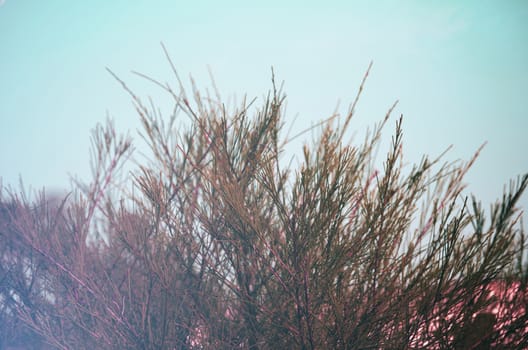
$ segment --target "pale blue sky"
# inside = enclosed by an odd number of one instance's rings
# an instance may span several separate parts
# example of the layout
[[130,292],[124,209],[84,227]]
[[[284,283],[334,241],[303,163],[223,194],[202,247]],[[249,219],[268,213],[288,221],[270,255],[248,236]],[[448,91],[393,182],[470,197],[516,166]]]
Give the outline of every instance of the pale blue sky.
[[[285,82],[285,91],[288,95],[287,120],[291,122],[298,115],[295,127],[299,130],[330,115],[340,100],[342,113],[354,97],[364,72],[371,60],[375,63],[358,108],[354,128],[362,130],[380,120],[396,98],[400,100],[392,120],[403,112],[405,157],[409,162],[418,161],[423,153],[436,155],[453,143],[455,148],[447,154],[445,160],[468,159],[485,140],[489,142],[467,179],[469,188],[487,203],[498,197],[509,179],[528,171],[528,1],[261,1],[113,1],[5,0],[0,8],[0,170],[4,185],[16,185],[20,174],[26,185],[56,189],[69,186],[68,173],[89,178],[89,130],[105,119],[107,110],[120,130],[134,133],[139,124],[129,98],[104,69],[108,66],[141,95],[149,94],[156,98],[162,93],[129,72],[133,69],[169,82],[173,80],[159,43],[164,42],[182,76],[192,75],[202,87],[208,85],[207,65],[211,67],[219,90],[226,99],[235,95],[261,98],[270,88],[270,66],[274,67],[278,79]],[[385,136],[390,139],[393,120]]]

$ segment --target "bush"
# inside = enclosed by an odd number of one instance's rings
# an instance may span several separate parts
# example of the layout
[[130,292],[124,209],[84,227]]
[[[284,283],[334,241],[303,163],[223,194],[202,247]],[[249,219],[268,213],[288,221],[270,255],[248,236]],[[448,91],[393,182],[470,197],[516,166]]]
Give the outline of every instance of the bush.
[[[304,147],[299,166],[286,165],[282,157],[289,140],[282,134],[284,95],[275,88],[253,118],[246,103],[229,113],[221,102],[205,98],[195,89],[191,100],[183,89],[177,93],[168,86],[155,82],[174,98],[175,112],[166,120],[131,92],[151,154],[120,182],[119,168],[129,160],[133,150],[131,139],[117,135],[110,122],[93,130],[93,181],[60,200],[47,198],[43,192],[34,202],[4,188],[1,200],[0,247],[1,348],[18,346],[30,331],[25,347],[67,349],[382,349],[523,348],[528,347],[525,238],[516,205],[528,182],[528,174],[520,177],[486,215],[476,197],[463,196],[463,178],[476,157],[465,163],[443,163],[442,157],[424,160],[410,168],[402,165],[402,119],[397,119],[392,144],[381,169],[376,170],[373,155],[391,111],[359,146],[343,142],[356,104],[343,119],[331,118],[322,123],[319,139]],[[177,126],[177,113],[183,113],[188,121]]]

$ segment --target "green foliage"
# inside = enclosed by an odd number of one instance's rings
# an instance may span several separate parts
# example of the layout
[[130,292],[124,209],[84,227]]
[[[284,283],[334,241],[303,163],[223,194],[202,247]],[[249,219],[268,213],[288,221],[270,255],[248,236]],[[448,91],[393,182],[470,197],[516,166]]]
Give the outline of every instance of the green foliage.
[[[342,142],[356,103],[341,121],[334,117],[321,124],[320,138],[304,147],[299,167],[285,166],[283,156],[289,139],[282,136],[284,96],[276,88],[252,118],[247,104],[229,113],[221,102],[202,97],[195,88],[193,99],[153,80],[175,99],[174,114],[165,119],[129,90],[143,125],[143,137],[151,149],[148,157],[121,183],[117,172],[133,152],[131,139],[117,136],[111,123],[94,129],[93,183],[81,186],[62,201],[51,201],[43,195],[34,203],[11,192],[2,197],[0,288],[2,339],[2,347],[13,346],[28,329],[38,341],[58,349],[383,349],[521,348],[528,346],[525,240],[516,204],[528,183],[528,174],[516,180],[487,216],[477,199],[464,197],[463,177],[477,156],[466,163],[449,164],[427,157],[410,169],[403,166],[402,119],[397,120],[391,146],[382,169],[375,170],[373,155],[391,111],[360,146]],[[182,113],[188,121],[177,126],[176,122]],[[500,304],[500,313],[491,311]]]

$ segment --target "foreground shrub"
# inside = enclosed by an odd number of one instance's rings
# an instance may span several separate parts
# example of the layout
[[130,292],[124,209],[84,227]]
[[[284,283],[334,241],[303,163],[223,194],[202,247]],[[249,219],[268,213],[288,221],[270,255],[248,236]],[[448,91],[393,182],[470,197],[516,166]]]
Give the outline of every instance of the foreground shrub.
[[43,194],[33,201],[3,188],[0,230],[0,293],[3,347],[14,346],[26,330],[39,342],[58,349],[417,349],[522,348],[528,346],[525,241],[516,205],[528,182],[526,174],[513,183],[487,215],[476,198],[464,196],[463,178],[475,159],[465,163],[448,163],[427,157],[412,167],[403,166],[402,119],[397,120],[393,138],[382,168],[377,168],[373,155],[391,111],[360,145],[343,142],[355,108],[355,101],[347,116],[330,118],[320,125],[320,135],[313,143],[305,145],[296,167],[283,158],[290,138],[282,133],[283,94],[275,89],[252,117],[246,103],[230,113],[220,101],[203,98],[196,89],[191,97],[154,81],[174,98],[174,114],[165,119],[131,92],[150,152],[123,181],[118,172],[133,152],[131,139],[117,135],[111,123],[94,129],[93,182],[81,186],[62,200],[50,200]]

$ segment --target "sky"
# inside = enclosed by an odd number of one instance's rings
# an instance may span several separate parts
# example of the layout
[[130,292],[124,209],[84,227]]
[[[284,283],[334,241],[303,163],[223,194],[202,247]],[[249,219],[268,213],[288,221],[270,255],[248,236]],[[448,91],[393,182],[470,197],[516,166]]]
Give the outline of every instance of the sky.
[[[167,101],[162,92],[130,71],[137,71],[178,86],[159,43],[164,42],[181,77],[193,76],[199,86],[208,87],[210,69],[222,97],[230,101],[257,98],[257,105],[271,88],[271,66],[287,95],[286,122],[293,125],[293,133],[330,116],[337,109],[345,113],[370,62],[373,66],[351,127],[360,133],[381,120],[394,101],[400,100],[385,133],[385,143],[389,143],[395,121],[402,113],[404,120],[404,157],[410,166],[425,154],[435,157],[452,144],[444,160],[468,160],[482,143],[488,142],[467,178],[468,189],[487,205],[501,196],[504,184],[528,170],[528,2],[520,0],[486,1],[222,1],[162,1],[116,0],[112,1],[0,0],[0,175],[4,186],[17,186],[21,177],[27,188],[57,190],[70,188],[70,176],[88,180],[90,176],[89,156],[90,130],[109,115],[114,119],[118,130],[136,136],[140,124],[129,97],[104,68],[109,67],[140,96],[151,96],[163,107]],[[291,144],[289,152],[300,153],[300,145]],[[527,193],[520,204],[528,208]]]

